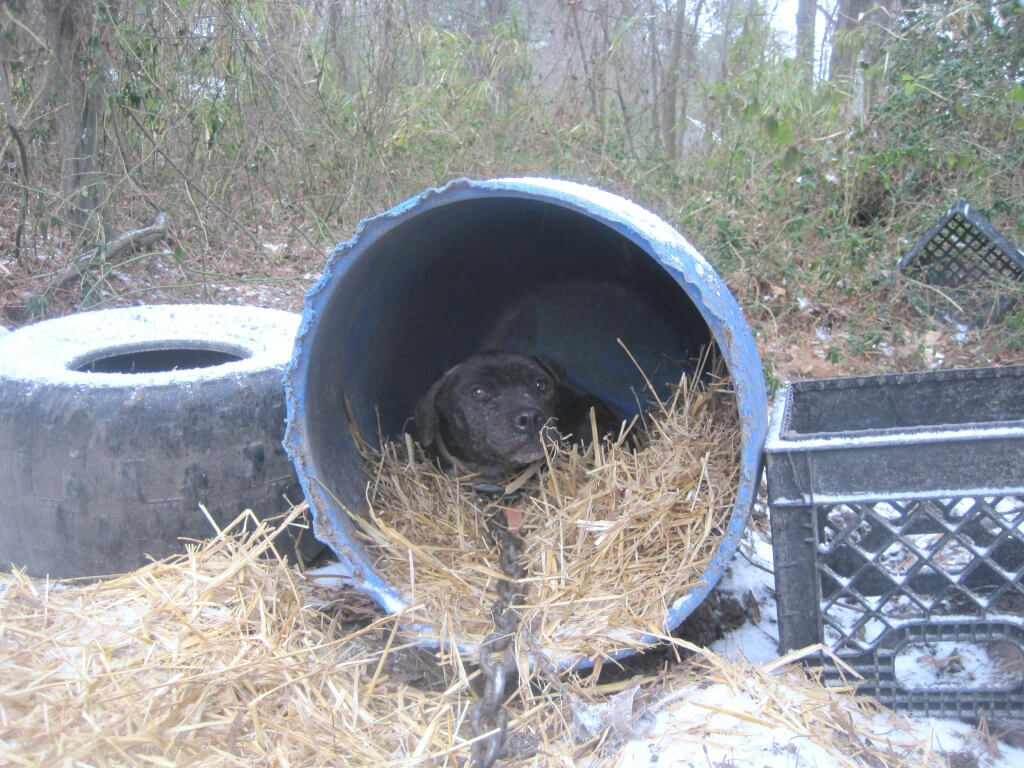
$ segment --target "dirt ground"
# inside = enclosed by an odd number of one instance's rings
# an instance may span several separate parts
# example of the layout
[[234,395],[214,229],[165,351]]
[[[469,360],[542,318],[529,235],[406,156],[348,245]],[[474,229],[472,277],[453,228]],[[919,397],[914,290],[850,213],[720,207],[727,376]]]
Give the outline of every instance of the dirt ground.
[[[260,249],[250,240],[222,238],[215,249],[204,249],[195,242],[196,234],[174,234],[149,253],[132,255],[119,264],[96,263],[82,276],[54,286],[54,276],[70,261],[67,237],[59,233],[48,238],[26,236],[20,264],[13,257],[14,207],[0,208],[0,324],[11,329],[38,319],[109,306],[181,302],[244,304],[301,312],[305,293],[318,278],[336,242],[315,241],[290,228],[264,229],[259,233]],[[1024,362],[1024,344],[1015,344],[1013,328],[973,329],[920,316],[906,310],[893,286],[882,290],[871,306],[863,295],[806,296],[799,285],[779,286],[753,276],[728,278],[754,332],[771,387],[790,380],[1019,363]],[[879,309],[898,305],[898,313],[882,314]],[[346,240],[352,233],[339,233],[337,243]],[[206,258],[184,255],[210,253]]]

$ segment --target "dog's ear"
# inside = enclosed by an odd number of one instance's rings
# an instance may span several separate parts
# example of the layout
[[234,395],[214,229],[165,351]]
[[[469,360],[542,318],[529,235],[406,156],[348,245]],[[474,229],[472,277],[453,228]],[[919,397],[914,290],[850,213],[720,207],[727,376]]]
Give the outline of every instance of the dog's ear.
[[437,432],[437,415],[435,402],[436,396],[443,379],[438,379],[417,403],[414,412],[414,430],[413,434],[419,444],[425,448],[429,448],[434,444]]
[[443,374],[428,390],[418,402],[414,411],[414,430],[413,434],[419,444],[425,448],[433,446],[436,441],[438,429],[438,419],[436,401],[438,393],[447,380],[460,366],[455,366]]
[[554,379],[556,384],[561,384],[566,379],[566,373],[564,369],[554,361],[544,356],[535,355],[531,358],[546,371]]

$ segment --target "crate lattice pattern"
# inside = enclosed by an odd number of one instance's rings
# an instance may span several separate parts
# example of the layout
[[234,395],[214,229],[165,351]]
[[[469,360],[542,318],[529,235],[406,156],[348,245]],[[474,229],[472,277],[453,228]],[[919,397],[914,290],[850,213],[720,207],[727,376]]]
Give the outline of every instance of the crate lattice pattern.
[[972,497],[948,500],[930,499],[869,504],[847,504],[818,507],[819,545],[819,572],[822,588],[822,609],[826,645],[838,653],[869,651],[881,634],[910,620],[929,620],[936,616],[982,617],[991,613],[1024,614],[1024,500],[1011,497]]
[[937,225],[927,232],[900,263],[900,268],[905,274],[928,284],[943,287],[964,287],[983,281],[1007,280],[1024,281],[1024,256],[983,217],[962,200],[950,210]]
[[[976,497],[824,505],[815,508],[818,549],[817,568],[821,587],[820,606],[824,645],[869,682],[858,690],[895,707],[945,716],[972,716],[982,697],[989,713],[1008,715],[1024,707],[1024,698],[996,684],[988,695],[974,691],[965,696],[956,690],[909,691],[895,679],[900,649],[908,643],[987,645],[1004,642],[1024,648],[1024,496]],[[837,683],[850,679],[836,664],[825,662],[825,681]]]

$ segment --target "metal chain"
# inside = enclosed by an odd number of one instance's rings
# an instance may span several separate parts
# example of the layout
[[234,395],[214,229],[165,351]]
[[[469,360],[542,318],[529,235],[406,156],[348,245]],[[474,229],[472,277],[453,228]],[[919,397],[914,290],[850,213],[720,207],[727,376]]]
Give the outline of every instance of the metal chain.
[[517,672],[514,642],[520,619],[517,608],[524,602],[521,581],[527,570],[518,562],[523,550],[523,541],[500,522],[501,506],[492,502],[484,511],[487,529],[498,548],[500,569],[506,578],[499,580],[497,586],[498,597],[490,611],[495,629],[481,642],[479,664],[484,683],[484,692],[473,708],[471,723],[475,737],[490,734],[474,742],[472,754],[474,768],[491,768],[497,758],[507,736],[508,714],[503,705],[506,684]]

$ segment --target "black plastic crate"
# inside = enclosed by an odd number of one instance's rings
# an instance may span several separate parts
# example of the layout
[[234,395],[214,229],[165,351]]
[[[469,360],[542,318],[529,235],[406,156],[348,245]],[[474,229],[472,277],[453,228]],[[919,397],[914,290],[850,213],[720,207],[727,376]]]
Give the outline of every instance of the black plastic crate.
[[[765,448],[782,653],[819,642],[865,679],[858,690],[891,707],[926,715],[974,719],[982,709],[988,716],[1019,717],[1024,710],[1024,366],[795,382],[777,395]],[[822,653],[826,683],[856,680]]]
[[920,293],[915,297],[925,310],[951,319],[957,315],[975,325],[982,325],[999,319],[1016,301],[1024,275],[1024,255],[980,213],[961,199],[936,224],[927,230],[898,264],[900,271],[908,277],[934,287],[939,290]]

